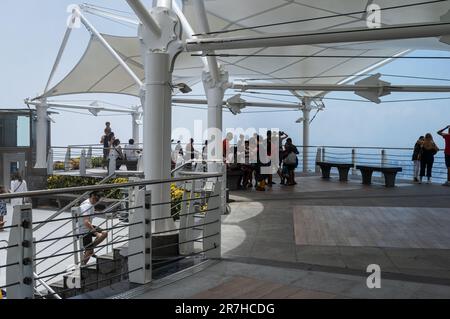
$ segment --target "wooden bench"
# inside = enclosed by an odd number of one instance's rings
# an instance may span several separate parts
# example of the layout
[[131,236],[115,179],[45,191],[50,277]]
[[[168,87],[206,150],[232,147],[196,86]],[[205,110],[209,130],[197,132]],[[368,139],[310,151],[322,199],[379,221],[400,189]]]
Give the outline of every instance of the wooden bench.
[[[138,167],[138,161],[136,160],[116,160],[116,170],[119,170],[122,165],[126,165],[127,169],[127,171],[137,171]],[[108,161],[108,168],[109,166],[109,159]]]
[[354,165],[350,163],[328,162],[316,162],[316,165],[320,167],[321,168],[322,176],[323,179],[329,179],[330,177],[330,172],[332,167],[336,167],[338,169],[339,175],[339,180],[342,181],[348,181],[348,173],[351,167],[352,169]]
[[385,180],[385,187],[395,187],[395,181],[397,173],[402,171],[402,167],[384,166],[359,165],[355,167],[361,171],[362,179],[362,183],[366,185],[370,185],[371,183],[372,175],[374,171],[383,173]]

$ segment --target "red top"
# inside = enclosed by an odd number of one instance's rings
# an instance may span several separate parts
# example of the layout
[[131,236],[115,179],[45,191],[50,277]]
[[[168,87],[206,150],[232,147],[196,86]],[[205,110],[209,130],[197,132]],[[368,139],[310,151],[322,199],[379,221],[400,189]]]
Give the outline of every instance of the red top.
[[223,142],[223,157],[225,158],[227,154],[228,153],[226,153],[229,148],[229,141],[226,139],[224,139]]
[[445,141],[445,149],[444,153],[447,155],[450,155],[450,134],[447,134],[443,136],[443,137]]

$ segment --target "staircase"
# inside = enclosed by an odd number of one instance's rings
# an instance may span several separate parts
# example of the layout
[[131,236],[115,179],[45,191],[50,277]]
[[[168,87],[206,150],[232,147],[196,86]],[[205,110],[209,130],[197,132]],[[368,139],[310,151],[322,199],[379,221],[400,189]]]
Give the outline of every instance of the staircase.
[[[124,257],[122,252],[127,250],[125,245],[121,247],[115,247],[112,252],[106,254],[100,255],[96,258],[90,258],[95,261],[88,264],[89,265],[76,269],[72,273],[64,275],[62,279],[54,283],[50,284],[50,286],[61,298],[68,298],[99,289],[124,280],[128,279],[128,273],[127,275],[128,266],[127,257]],[[78,285],[79,288],[69,289]]]
[[[118,283],[122,283],[126,284],[124,290],[130,289],[133,284],[128,283],[128,258],[123,256],[128,255],[128,247],[125,245],[121,247],[115,247],[112,252],[106,254],[100,255],[95,259],[91,258],[91,263],[80,269],[75,269],[72,273],[64,275],[62,279],[49,285],[61,298],[66,299],[92,292]],[[204,257],[186,258],[179,255],[170,257],[165,256],[163,257],[154,256],[152,260],[153,265],[152,272],[153,279],[157,279],[179,271],[204,261]],[[75,282],[79,282],[78,288],[69,289],[75,286]],[[40,292],[45,296],[48,292]]]

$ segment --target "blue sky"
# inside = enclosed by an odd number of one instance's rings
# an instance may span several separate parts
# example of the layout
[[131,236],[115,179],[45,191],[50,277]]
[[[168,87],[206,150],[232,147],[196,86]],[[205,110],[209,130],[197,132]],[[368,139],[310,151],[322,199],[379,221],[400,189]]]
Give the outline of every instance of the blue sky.
[[[24,108],[23,99],[42,93],[65,31],[67,15],[66,7],[74,1],[60,0],[2,0],[0,18],[0,38],[3,42],[0,59],[0,108]],[[449,100],[376,104],[372,103],[325,100],[326,110],[318,114],[311,126],[311,145],[322,145],[407,147],[412,145],[419,135],[429,132],[434,134],[439,128],[450,124],[450,98]],[[104,123],[107,119],[112,122],[113,129],[122,140],[128,140],[131,134],[131,120],[129,116],[103,116],[97,117],[65,112],[54,116],[55,122],[52,127],[52,135],[53,145],[82,144],[98,143]],[[250,113],[234,116],[229,112],[224,112],[224,127],[256,127],[279,128],[291,135],[297,144],[301,141],[301,126],[294,121],[301,116],[300,112],[280,112]],[[388,74],[443,78],[450,78],[450,60],[397,60],[381,68],[377,72]],[[89,36],[83,28],[74,32],[56,78],[59,79],[72,68],[86,48]],[[186,127],[191,130],[195,119],[206,121],[206,111],[174,107],[173,118],[173,127]],[[90,15],[90,19],[101,32],[124,35],[134,35],[136,31]],[[124,105],[132,105],[138,103],[137,99],[132,97],[111,95],[93,95],[89,96],[74,96],[73,99],[98,99]],[[444,97],[450,97],[450,93],[442,94],[426,94],[396,93],[381,99],[391,100]],[[449,81],[416,80],[386,77],[382,78],[395,84],[427,84],[450,85]],[[111,7],[121,10],[130,11],[124,0],[94,0],[95,5]],[[416,56],[450,56],[450,52],[420,51],[410,54]],[[331,93],[327,98],[361,99],[352,93]],[[295,98],[277,96],[272,98],[295,102]],[[202,94],[202,86],[196,86],[193,93]],[[254,112],[260,109],[245,109],[244,112]],[[439,145],[443,147],[442,141],[436,138]],[[144,1],[148,6],[152,1]]]

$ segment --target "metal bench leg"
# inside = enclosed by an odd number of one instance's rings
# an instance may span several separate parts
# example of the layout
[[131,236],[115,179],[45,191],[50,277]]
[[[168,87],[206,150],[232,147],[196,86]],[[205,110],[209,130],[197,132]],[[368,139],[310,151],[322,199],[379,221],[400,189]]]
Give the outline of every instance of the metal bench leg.
[[385,186],[388,187],[395,187],[395,181],[397,173],[395,172],[383,172],[385,179]]
[[328,179],[330,178],[330,174],[331,168],[330,166],[321,166],[322,176],[323,179]]
[[371,180],[373,171],[371,170],[361,170],[362,179],[362,183],[365,185],[371,185]]
[[348,181],[348,175],[350,168],[346,168],[338,167],[339,175],[339,180],[342,181]]

